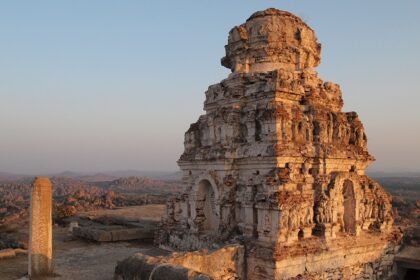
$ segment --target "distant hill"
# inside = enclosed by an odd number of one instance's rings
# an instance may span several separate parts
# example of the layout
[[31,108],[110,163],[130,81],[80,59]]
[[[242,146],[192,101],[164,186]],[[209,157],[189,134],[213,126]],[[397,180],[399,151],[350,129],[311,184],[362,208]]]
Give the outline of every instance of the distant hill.
[[176,171],[178,172],[175,172],[158,177],[156,177],[162,180],[173,180],[178,181],[182,179],[182,172],[180,171]]
[[420,172],[392,172],[374,171],[369,171],[369,169],[366,173],[368,176],[373,177],[379,178],[384,177],[420,177]]
[[14,181],[24,179],[32,178],[36,176],[60,177],[65,178],[72,178],[81,180],[87,182],[106,182],[115,180],[122,177],[147,177],[160,179],[165,180],[180,180],[183,174],[179,171],[176,172],[172,171],[152,171],[130,170],[118,170],[116,171],[92,172],[86,172],[64,171],[59,173],[39,174],[17,174],[5,172],[0,172],[0,181]]
[[46,176],[55,177],[62,177],[73,178],[77,178],[86,175],[87,173],[76,172],[70,171],[65,171],[58,173],[53,173]]
[[16,174],[4,172],[0,172],[0,181],[14,181],[23,179],[32,176],[21,174]]
[[130,176],[137,177],[144,177],[161,178],[172,174],[175,172],[167,171],[151,171],[131,170],[121,170],[117,171],[107,171],[102,173],[110,175],[117,177],[132,177]]
[[146,177],[137,177],[132,176],[128,177],[122,177],[108,183],[107,188],[119,192],[127,193],[125,192],[146,193],[155,194],[158,193],[173,193],[173,194],[181,192],[183,186],[179,180],[165,180],[156,178]]
[[118,179],[118,177],[116,176],[111,175],[103,173],[97,173],[97,174],[81,176],[77,178],[79,179],[86,182],[109,182]]

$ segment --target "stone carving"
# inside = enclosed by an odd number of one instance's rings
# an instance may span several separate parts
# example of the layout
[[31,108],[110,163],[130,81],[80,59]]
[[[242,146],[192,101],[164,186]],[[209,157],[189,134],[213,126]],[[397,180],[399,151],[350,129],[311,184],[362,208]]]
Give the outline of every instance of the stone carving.
[[323,193],[322,193],[318,199],[317,204],[316,212],[316,216],[315,219],[318,224],[330,223],[332,220],[332,207],[330,199]]
[[[165,232],[165,236],[157,239],[161,245],[184,250],[205,248],[216,243],[222,244],[246,239],[251,252],[248,258],[248,279],[260,279],[258,275],[264,262],[256,257],[263,249],[268,250],[265,271],[277,279],[282,279],[278,270],[272,271],[270,262],[281,262],[284,253],[297,247],[298,240],[307,239],[312,242],[309,252],[318,252],[335,245],[334,240],[349,237],[354,238],[375,233],[371,240],[385,240],[392,228],[392,220],[390,198],[378,184],[364,174],[365,170],[374,159],[367,150],[367,140],[362,123],[355,112],[342,112],[343,102],[339,85],[323,81],[314,69],[320,62],[321,47],[313,30],[299,18],[287,12],[271,9],[254,13],[244,24],[233,28],[230,32],[222,64],[233,71],[228,78],[208,88],[204,105],[205,113],[185,132],[185,149],[178,162],[183,174],[186,193],[189,198],[185,203],[188,211],[177,211],[176,205],[182,202],[175,199],[168,203],[167,217],[162,221],[160,232]],[[323,247],[315,240],[325,240],[329,245]],[[181,221],[188,221],[185,227]],[[295,276],[303,271],[296,271]]]

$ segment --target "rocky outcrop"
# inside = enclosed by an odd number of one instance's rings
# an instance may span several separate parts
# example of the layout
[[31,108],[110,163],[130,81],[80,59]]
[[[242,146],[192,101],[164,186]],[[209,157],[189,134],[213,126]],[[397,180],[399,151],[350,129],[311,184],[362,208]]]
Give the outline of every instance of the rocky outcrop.
[[[54,220],[58,222],[79,212],[87,211],[106,208],[111,209],[118,207],[133,206],[147,204],[164,204],[168,197],[180,192],[182,187],[178,181],[174,180],[167,181],[144,177],[133,177],[121,178],[107,182],[87,182],[78,178],[60,177],[54,177],[51,179],[54,186],[53,199],[54,197]],[[27,220],[28,214],[30,187],[30,182],[26,181],[28,179],[21,179],[14,181],[0,182],[0,227],[20,222]]]

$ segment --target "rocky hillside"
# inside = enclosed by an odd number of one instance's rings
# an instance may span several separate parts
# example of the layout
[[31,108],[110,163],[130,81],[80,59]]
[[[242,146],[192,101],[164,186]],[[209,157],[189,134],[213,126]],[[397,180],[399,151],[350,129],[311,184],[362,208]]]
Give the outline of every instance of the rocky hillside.
[[136,177],[132,176],[130,177],[120,178],[111,182],[109,186],[110,189],[123,192],[154,193],[152,194],[161,193],[174,193],[183,191],[181,185],[179,181],[169,180],[165,180],[165,181],[153,178],[147,177]]
[[[91,210],[101,208],[109,208],[156,203],[164,203],[169,195],[179,192],[181,189],[181,185],[179,181],[166,181],[145,177],[136,177],[120,178],[115,180],[95,183],[76,178],[64,177],[52,177],[54,204],[58,210],[65,207],[70,212]],[[10,221],[11,218],[21,218],[25,211],[29,207],[30,189],[31,178],[25,178],[12,181],[0,182],[0,225]]]
[[[121,178],[109,181],[92,182],[84,178],[64,177],[52,177],[51,180],[53,184],[53,200],[54,206],[53,213],[54,221],[60,223],[64,218],[75,215],[76,213],[81,212],[99,209],[111,209],[119,207],[131,206],[149,204],[161,204],[165,203],[168,197],[180,191],[181,185],[179,181],[167,181],[144,177],[135,177]],[[27,177],[17,177],[16,180],[8,180],[0,181],[0,249],[11,247],[26,247],[13,239],[13,235],[17,228],[26,224],[28,220],[30,199],[31,183],[33,178]]]

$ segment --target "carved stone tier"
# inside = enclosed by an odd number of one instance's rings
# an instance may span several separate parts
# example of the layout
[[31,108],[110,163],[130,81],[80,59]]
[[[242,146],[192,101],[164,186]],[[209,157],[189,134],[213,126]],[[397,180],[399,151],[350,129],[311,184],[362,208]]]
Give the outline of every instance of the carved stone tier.
[[287,12],[274,9],[267,9],[267,10],[254,13],[245,24],[235,27],[229,32],[228,44],[226,47],[226,55],[222,60],[222,65],[236,72],[265,72],[282,68],[290,70],[298,70],[310,67],[316,67],[320,62],[321,45],[317,41],[314,31],[299,18],[292,14]]

